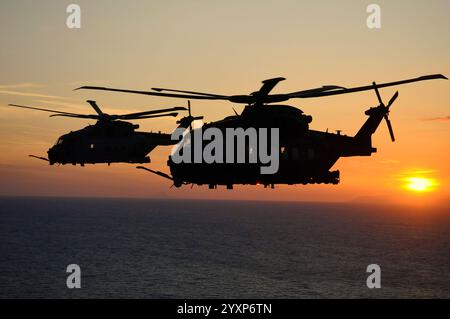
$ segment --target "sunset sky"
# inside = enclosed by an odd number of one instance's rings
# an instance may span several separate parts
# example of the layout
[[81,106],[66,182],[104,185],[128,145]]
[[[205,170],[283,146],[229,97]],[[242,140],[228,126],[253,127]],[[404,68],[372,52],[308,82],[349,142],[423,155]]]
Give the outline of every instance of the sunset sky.
[[[397,140],[394,144],[390,140],[386,126],[383,122],[372,140],[379,152],[370,157],[341,158],[333,168],[341,170],[341,185],[279,186],[274,190],[248,186],[236,186],[232,192],[220,187],[215,191],[202,187],[171,189],[168,181],[135,169],[135,165],[52,166],[26,156],[32,154],[44,156],[60,135],[94,122],[79,119],[49,118],[46,113],[9,108],[8,103],[32,105],[72,112],[93,113],[84,100],[95,99],[106,113],[119,113],[187,105],[184,100],[90,91],[72,91],[83,84],[147,90],[157,86],[225,94],[246,94],[259,89],[262,80],[279,76],[288,78],[276,87],[273,93],[291,92],[331,84],[344,86],[369,85],[372,81],[385,82],[438,73],[450,76],[450,1],[416,1],[234,1],[125,1],[97,0],[83,1],[18,0],[0,2],[0,195],[73,196],[239,199],[347,201],[356,199],[427,203],[447,201],[450,197],[449,185],[450,169],[450,82],[443,80],[428,81],[380,90],[386,102],[397,89],[401,95],[391,109],[391,119]],[[342,130],[344,134],[354,135],[366,118],[364,111],[378,102],[373,91],[339,96],[289,101],[314,118],[310,128],[320,130]],[[244,106],[214,101],[192,101],[194,115],[203,115],[208,122],[233,114],[233,107],[240,111]],[[142,130],[170,132],[176,126],[174,118],[139,121]],[[81,6],[82,29],[74,30],[66,28],[66,6],[74,2]],[[382,28],[377,30],[366,27],[366,6],[375,2],[381,6]],[[150,167],[167,172],[166,161],[171,147],[160,147],[150,154],[152,161]],[[420,179],[433,182],[427,193],[419,190],[424,185]]]

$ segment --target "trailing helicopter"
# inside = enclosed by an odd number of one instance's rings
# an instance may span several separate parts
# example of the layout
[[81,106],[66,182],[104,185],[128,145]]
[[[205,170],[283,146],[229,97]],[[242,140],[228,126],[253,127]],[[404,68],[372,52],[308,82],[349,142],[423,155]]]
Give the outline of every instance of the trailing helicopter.
[[[147,132],[138,132],[139,125],[130,123],[122,120],[137,120],[164,117],[176,117],[179,111],[188,110],[184,107],[177,107],[119,115],[111,115],[102,112],[96,101],[88,100],[87,103],[95,110],[96,114],[79,114],[21,105],[9,104],[9,106],[53,113],[50,117],[65,117],[97,120],[97,122],[82,129],[65,134],[58,138],[57,143],[48,150],[48,158],[33,155],[29,156],[46,161],[51,165],[58,164],[79,164],[83,166],[87,164],[107,163],[109,165],[113,163],[150,163],[150,158],[146,155],[159,145],[170,145],[177,142],[171,140],[171,134]],[[180,127],[187,128],[193,119],[188,116],[178,121]]]
[[[273,174],[261,174],[262,163],[229,163],[219,162],[209,163],[190,161],[181,163],[174,161],[172,153],[167,162],[171,175],[141,166],[138,167],[173,181],[173,185],[177,187],[188,184],[209,185],[209,189],[215,189],[219,185],[224,185],[231,190],[234,184],[243,184],[271,186],[273,188],[275,184],[338,184],[340,180],[340,171],[329,171],[340,157],[369,156],[378,150],[372,146],[372,137],[381,122],[385,119],[392,141],[396,141],[389,117],[390,108],[399,95],[397,91],[385,105],[378,90],[382,88],[420,81],[448,78],[440,74],[435,74],[399,81],[356,87],[348,88],[332,85],[284,94],[270,94],[274,87],[286,78],[281,77],[265,80],[260,90],[246,95],[224,95],[171,89],[155,88],[150,91],[142,91],[90,86],[85,86],[78,89],[88,89],[177,98],[207,100],[223,100],[246,105],[242,113],[227,117],[221,120],[205,124],[200,128],[190,129],[190,144],[199,143],[195,139],[195,132],[200,129],[217,128],[222,131],[232,128],[279,128],[279,147],[276,151],[280,161],[278,170]],[[294,106],[275,104],[296,98],[311,98],[359,92],[374,89],[379,105],[370,108],[364,113],[369,117],[354,136],[342,135],[339,130],[335,133],[317,131],[308,128],[313,119]],[[249,149],[243,151],[248,154]]]

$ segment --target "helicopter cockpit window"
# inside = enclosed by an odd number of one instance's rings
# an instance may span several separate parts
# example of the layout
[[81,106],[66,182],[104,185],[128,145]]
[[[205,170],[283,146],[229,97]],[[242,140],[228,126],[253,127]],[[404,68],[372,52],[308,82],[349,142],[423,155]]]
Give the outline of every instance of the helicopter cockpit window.
[[63,142],[64,141],[63,138],[59,138],[56,142],[55,145],[61,145]]
[[287,160],[288,158],[288,151],[287,147],[283,146],[281,146],[280,151],[281,157],[282,159]]

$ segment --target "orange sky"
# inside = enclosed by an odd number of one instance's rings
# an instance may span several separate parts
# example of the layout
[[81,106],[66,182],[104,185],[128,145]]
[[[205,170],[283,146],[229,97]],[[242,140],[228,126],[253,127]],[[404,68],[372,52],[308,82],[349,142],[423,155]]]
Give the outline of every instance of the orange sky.
[[[8,103],[45,106],[71,112],[92,112],[83,101],[95,98],[104,111],[116,113],[184,105],[184,100],[71,90],[81,85],[100,85],[147,90],[156,86],[230,94],[246,94],[258,89],[263,79],[279,76],[288,78],[274,89],[274,93],[296,91],[328,84],[350,86],[389,81],[436,73],[450,76],[449,1],[377,1],[382,11],[382,29],[373,31],[366,27],[366,2],[360,1],[331,2],[327,1],[198,1],[150,2],[146,1],[77,1],[82,10],[82,29],[70,31],[65,25],[67,3],[51,1],[10,1],[0,3],[0,195],[99,196],[256,199],[281,200],[314,200],[337,201],[359,198],[417,202],[447,201],[450,197],[448,189],[450,153],[449,142],[450,120],[432,121],[426,119],[449,117],[450,90],[448,81],[439,80],[399,86],[400,95],[390,114],[398,141],[391,143],[383,122],[373,140],[379,152],[370,157],[340,159],[334,168],[341,171],[341,184],[337,186],[280,186],[273,190],[260,187],[237,186],[233,192],[222,189],[213,192],[205,187],[169,189],[170,182],[135,169],[133,165],[100,165],[85,167],[51,167],[42,162],[28,158],[28,154],[45,155],[47,150],[62,133],[84,127],[90,121],[49,117],[44,113],[7,108]],[[344,134],[353,135],[365,120],[364,110],[377,103],[373,91],[339,96],[289,101],[314,117],[312,129],[342,129]],[[226,102],[194,101],[194,115],[204,115],[207,121],[218,120],[243,108]],[[404,177],[419,175],[437,180],[439,184],[434,192],[417,195],[402,188]],[[171,131],[175,126],[175,119],[140,120],[142,130]],[[151,154],[153,168],[168,171],[165,164],[170,148],[160,147]],[[383,99],[388,100],[397,88],[382,89]]]

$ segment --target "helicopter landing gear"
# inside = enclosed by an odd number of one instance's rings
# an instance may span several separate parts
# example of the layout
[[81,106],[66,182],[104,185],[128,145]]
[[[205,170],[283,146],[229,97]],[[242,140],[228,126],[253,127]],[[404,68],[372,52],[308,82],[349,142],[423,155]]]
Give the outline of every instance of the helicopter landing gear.
[[180,188],[183,184],[182,182],[178,181],[174,181],[174,184],[173,184],[176,188]]
[[147,156],[145,157],[132,158],[127,162],[131,163],[140,164],[147,163],[151,163],[151,160],[149,156]]
[[311,183],[316,184],[332,184],[336,185],[339,184],[340,180],[340,173],[338,169],[337,171],[335,171],[327,172],[326,174],[322,175],[312,178],[312,179]]

